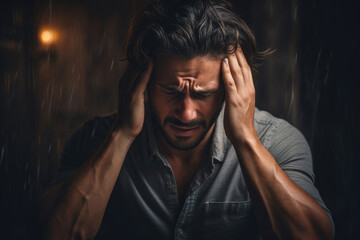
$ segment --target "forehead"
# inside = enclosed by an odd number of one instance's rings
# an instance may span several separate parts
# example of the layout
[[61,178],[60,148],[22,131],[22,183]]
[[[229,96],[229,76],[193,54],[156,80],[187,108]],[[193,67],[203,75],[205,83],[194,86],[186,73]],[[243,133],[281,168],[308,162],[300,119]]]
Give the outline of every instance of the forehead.
[[210,86],[215,85],[214,87],[218,86],[219,82],[221,62],[222,60],[213,56],[208,55],[204,56],[198,56],[188,59],[183,58],[171,55],[163,55],[158,57],[155,65],[154,71],[155,81],[162,84],[169,85],[176,85],[181,84],[182,81],[191,81],[195,84],[201,86]]

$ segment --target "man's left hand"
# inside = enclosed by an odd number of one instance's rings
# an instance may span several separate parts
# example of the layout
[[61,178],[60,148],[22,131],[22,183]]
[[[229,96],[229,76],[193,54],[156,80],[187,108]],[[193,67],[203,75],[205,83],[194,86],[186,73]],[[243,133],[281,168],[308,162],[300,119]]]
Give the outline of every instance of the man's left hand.
[[237,143],[241,143],[250,138],[253,137],[257,138],[256,132],[254,128],[255,97],[255,89],[254,87],[251,69],[247,62],[243,52],[239,45],[236,52],[228,56],[222,63],[222,73],[226,94],[226,105],[224,119],[224,124],[226,135],[234,145]]

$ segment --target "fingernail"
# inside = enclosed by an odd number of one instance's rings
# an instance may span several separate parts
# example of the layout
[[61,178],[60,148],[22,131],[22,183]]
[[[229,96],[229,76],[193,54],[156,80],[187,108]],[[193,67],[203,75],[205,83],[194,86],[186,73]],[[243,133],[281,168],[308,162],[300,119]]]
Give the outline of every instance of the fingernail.
[[228,58],[224,58],[224,62],[228,65]]

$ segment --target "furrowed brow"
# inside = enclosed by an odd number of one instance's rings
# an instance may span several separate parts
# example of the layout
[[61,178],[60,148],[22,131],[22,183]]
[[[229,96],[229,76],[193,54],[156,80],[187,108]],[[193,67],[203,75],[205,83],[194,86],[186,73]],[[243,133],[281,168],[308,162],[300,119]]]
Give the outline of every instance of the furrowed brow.
[[[203,90],[191,90],[191,92],[193,92],[197,94],[202,94],[206,95],[207,94],[211,94],[217,91],[217,89],[205,89]],[[178,89],[180,88],[174,86],[170,86],[164,85],[160,83],[158,83],[159,86],[169,91],[173,91],[180,92],[182,91],[182,89]]]

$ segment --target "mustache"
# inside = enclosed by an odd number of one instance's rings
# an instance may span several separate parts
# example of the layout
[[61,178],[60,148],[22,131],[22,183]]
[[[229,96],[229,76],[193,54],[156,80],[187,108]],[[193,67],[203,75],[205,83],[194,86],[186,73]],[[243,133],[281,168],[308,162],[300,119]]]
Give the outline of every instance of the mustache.
[[190,127],[195,127],[200,125],[204,127],[205,129],[206,125],[206,122],[202,120],[199,120],[195,119],[189,122],[185,123],[176,118],[172,117],[166,117],[164,121],[164,125],[169,124],[169,123],[178,126],[185,127],[192,128]]

